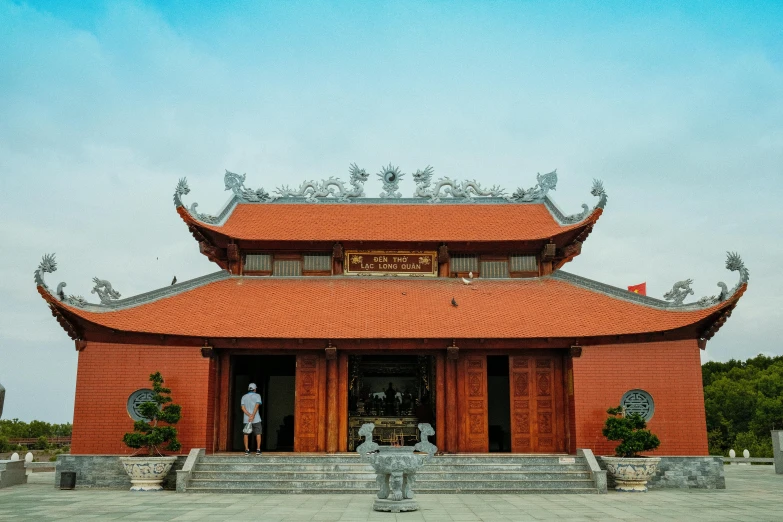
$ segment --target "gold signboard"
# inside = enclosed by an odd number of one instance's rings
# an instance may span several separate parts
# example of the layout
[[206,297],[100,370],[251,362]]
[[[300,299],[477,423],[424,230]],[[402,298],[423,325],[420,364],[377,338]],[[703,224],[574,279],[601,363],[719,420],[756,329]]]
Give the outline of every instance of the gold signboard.
[[413,276],[437,276],[437,252],[395,251],[346,251],[345,256],[346,261],[344,274],[349,275],[390,275]]

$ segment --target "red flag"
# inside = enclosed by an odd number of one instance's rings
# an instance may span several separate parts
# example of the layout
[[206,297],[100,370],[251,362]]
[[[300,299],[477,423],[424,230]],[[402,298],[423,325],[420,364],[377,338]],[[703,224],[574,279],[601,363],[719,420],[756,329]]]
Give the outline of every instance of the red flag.
[[646,296],[646,282],[631,286],[628,286],[628,291],[631,292]]

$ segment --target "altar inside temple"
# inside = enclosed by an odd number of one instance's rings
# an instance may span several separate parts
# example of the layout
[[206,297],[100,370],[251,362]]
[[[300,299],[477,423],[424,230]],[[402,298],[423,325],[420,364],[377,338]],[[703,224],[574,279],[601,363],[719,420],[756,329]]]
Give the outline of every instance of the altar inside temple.
[[375,434],[381,443],[389,445],[411,445],[420,439],[417,426],[421,421],[435,425],[434,406],[434,391],[431,385],[434,379],[434,370],[431,356],[413,355],[352,355],[349,360],[349,388],[348,408],[349,434],[348,449],[352,452],[361,441],[358,432],[363,423],[375,423]]

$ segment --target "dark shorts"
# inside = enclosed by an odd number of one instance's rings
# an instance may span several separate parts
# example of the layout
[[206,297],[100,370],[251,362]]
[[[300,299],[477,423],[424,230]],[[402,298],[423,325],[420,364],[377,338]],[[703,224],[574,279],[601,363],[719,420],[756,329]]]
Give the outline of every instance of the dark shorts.
[[262,435],[262,429],[263,423],[261,422],[257,422],[259,423],[253,423],[252,426],[252,435]]

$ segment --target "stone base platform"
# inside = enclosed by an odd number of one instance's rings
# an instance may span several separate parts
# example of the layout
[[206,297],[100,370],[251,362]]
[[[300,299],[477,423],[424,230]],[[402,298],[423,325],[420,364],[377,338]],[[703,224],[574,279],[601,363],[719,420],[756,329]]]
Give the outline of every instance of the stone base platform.
[[415,511],[419,509],[419,505],[415,500],[407,499],[396,501],[385,499],[374,499],[373,508],[376,511],[396,513],[412,511]]

